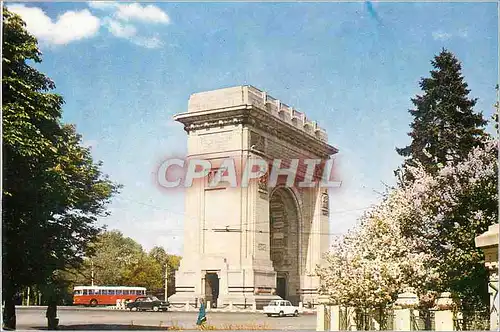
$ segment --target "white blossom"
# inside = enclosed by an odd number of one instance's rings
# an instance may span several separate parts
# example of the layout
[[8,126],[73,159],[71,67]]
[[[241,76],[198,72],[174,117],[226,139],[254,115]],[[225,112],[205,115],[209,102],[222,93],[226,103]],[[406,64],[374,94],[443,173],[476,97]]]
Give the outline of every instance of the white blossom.
[[[495,177],[499,168],[495,153],[498,141],[491,141],[483,148],[474,148],[466,160],[455,165],[448,164],[441,168],[436,175],[431,175],[420,165],[408,168],[415,182],[392,190],[381,204],[374,207],[362,216],[359,226],[334,242],[330,251],[325,257],[325,264],[319,267],[317,271],[321,280],[321,293],[328,294],[335,303],[356,306],[380,306],[392,301],[397,294],[407,287],[414,287],[424,300],[432,298],[434,293],[430,285],[439,283],[441,276],[437,269],[441,259],[435,255],[435,244],[441,233],[439,226],[446,222],[449,217],[462,202],[464,195],[474,194],[476,189],[484,190]],[[484,224],[494,223],[496,216],[491,216],[480,210],[470,210],[468,218]],[[460,248],[451,243],[440,243],[442,249],[451,252],[455,255],[462,255],[466,249]],[[496,183],[491,183],[491,198],[497,200]],[[460,229],[461,225],[456,223],[455,228]]]

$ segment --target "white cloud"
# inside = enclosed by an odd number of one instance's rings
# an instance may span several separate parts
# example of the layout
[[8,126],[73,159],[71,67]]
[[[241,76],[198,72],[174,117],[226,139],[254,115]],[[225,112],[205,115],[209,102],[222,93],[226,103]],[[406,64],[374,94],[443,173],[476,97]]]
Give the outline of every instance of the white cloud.
[[130,38],[136,36],[137,32],[137,30],[133,25],[123,24],[120,22],[111,19],[106,22],[109,31],[115,36],[121,38]]
[[437,32],[433,32],[432,35],[435,40],[446,40],[451,38],[453,36],[449,33],[448,33],[440,31],[435,31]]
[[112,19],[107,18],[105,21],[105,24],[111,34],[116,37],[126,39],[139,46],[152,49],[153,48],[159,48],[162,44],[161,40],[157,37],[146,37],[138,36],[136,27],[130,24],[123,23],[119,21]]
[[155,48],[162,46],[162,41],[157,37],[139,37],[134,39],[133,38],[132,42],[140,46],[152,49]]
[[163,10],[154,5],[149,4],[147,5],[142,5],[138,3],[130,3],[124,4],[116,2],[88,2],[89,7],[100,10],[114,11],[113,16],[117,19],[125,21],[142,21],[148,23],[159,23],[166,24],[170,23],[170,18]]
[[118,7],[118,3],[117,2],[99,1],[90,1],[92,2],[88,2],[89,7],[96,9],[105,10],[106,10]]
[[9,10],[21,16],[26,23],[28,31],[36,37],[39,41],[57,45],[62,45],[70,42],[92,37],[98,32],[100,25],[100,19],[92,14],[86,9],[79,11],[68,11],[60,15],[54,23],[51,18],[47,16],[43,10],[37,7],[30,7],[20,4],[8,6]]
[[135,20],[139,21],[143,21],[151,23],[161,23],[168,24],[170,21],[170,19],[166,13],[159,8],[153,5],[149,5],[143,6],[137,3],[132,3],[128,4],[119,5],[116,14],[117,17],[123,20],[130,21]]
[[457,37],[460,38],[467,38],[468,36],[468,32],[465,28],[455,33],[445,32],[441,30],[435,31],[432,34],[433,39],[436,40],[442,40],[440,41],[447,40]]
[[171,20],[164,11],[153,5],[144,5],[137,3],[131,3],[125,4],[117,2],[87,2],[90,8],[103,11],[108,13],[104,19],[105,25],[111,34],[116,37],[126,39],[136,45],[147,48],[157,48],[163,45],[162,40],[156,36],[150,36],[148,37],[139,35],[137,27],[130,23],[141,21],[144,23],[157,23],[168,24]]
[[133,21],[141,21],[149,23],[161,23],[166,24],[170,22],[168,15],[159,8],[153,5],[143,5],[136,3],[124,4],[117,2],[96,2],[87,2],[90,8],[106,12],[110,12],[101,19],[94,15],[87,9],[76,11],[68,11],[62,14],[54,22],[41,8],[35,7],[28,7],[23,4],[8,5],[9,9],[15,13],[20,15],[27,24],[27,30],[36,37],[40,42],[55,45],[62,45],[74,41],[92,37],[96,35],[103,24],[112,35],[118,38],[126,39],[136,45],[147,48],[157,48],[163,45],[161,39],[156,36],[143,36],[139,35],[137,27],[129,23]]

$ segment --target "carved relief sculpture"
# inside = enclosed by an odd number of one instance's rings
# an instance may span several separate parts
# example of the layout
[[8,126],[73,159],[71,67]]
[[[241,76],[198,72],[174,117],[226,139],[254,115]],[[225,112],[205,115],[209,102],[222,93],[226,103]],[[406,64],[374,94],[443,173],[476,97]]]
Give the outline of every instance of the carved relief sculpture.
[[265,174],[259,178],[259,191],[267,193],[268,191],[268,186],[267,188],[268,180],[268,173]]
[[321,207],[322,213],[324,216],[328,216],[329,214],[329,197],[327,192],[325,192],[322,194],[322,198]]

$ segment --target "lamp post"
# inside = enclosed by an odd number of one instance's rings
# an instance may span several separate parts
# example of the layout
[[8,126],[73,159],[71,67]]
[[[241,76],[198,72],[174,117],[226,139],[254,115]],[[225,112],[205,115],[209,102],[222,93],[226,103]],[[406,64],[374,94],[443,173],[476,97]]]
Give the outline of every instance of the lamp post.
[[164,296],[164,300],[167,301],[168,299],[168,263],[165,263],[165,285]]
[[94,286],[94,269],[93,260],[91,260],[91,286]]

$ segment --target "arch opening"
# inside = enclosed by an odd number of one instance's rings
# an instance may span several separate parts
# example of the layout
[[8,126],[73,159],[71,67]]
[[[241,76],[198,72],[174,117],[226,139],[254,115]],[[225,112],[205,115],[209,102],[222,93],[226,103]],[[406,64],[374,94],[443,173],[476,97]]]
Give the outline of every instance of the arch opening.
[[299,298],[297,291],[300,287],[299,258],[299,224],[298,209],[292,193],[286,188],[277,188],[271,195],[269,203],[270,225],[270,256],[274,269],[277,274],[276,287],[276,294],[285,299],[290,300],[293,304],[298,304]]

